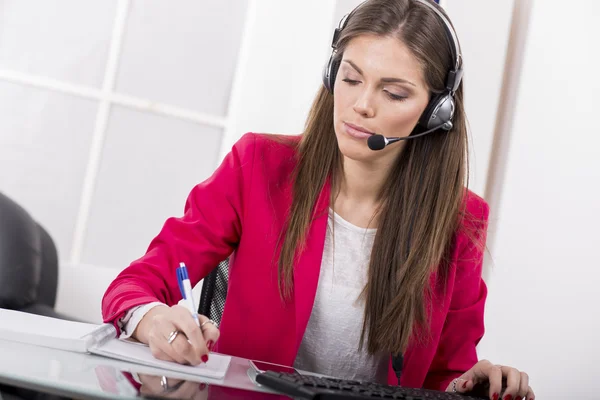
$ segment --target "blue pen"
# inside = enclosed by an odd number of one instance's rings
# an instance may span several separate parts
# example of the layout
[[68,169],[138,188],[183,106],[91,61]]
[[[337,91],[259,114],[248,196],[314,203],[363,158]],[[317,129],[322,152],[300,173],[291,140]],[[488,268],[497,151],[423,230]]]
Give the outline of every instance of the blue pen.
[[181,262],[180,261],[180,265],[177,269],[177,276],[179,288],[185,304],[188,309],[192,315],[197,325],[200,326],[200,324],[197,313],[194,308],[195,303],[193,299],[192,288],[185,263]]

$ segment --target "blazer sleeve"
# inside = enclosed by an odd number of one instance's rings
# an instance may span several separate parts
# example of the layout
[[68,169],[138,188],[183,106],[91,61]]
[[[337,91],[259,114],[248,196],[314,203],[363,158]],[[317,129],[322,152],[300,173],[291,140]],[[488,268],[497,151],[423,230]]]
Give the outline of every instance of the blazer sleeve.
[[471,368],[478,362],[476,347],[484,333],[484,308],[487,295],[487,287],[482,278],[482,269],[487,230],[489,207],[481,198],[471,195],[467,205],[469,221],[465,230],[457,241],[459,246],[454,283],[451,296],[449,309],[445,320],[436,352],[433,360],[424,382],[424,387],[444,391],[452,380],[458,377]]
[[129,308],[139,305],[156,301],[171,305],[175,304],[181,299],[175,271],[181,261],[186,263],[192,285],[197,283],[222,261],[230,255],[238,243],[242,233],[245,208],[245,195],[251,186],[256,142],[255,135],[247,133],[236,143],[212,176],[192,189],[185,204],[183,217],[167,219],[158,235],[152,240],[145,255],[134,261],[117,276],[107,289],[102,300],[102,312],[104,321],[113,323],[119,331],[117,322]]

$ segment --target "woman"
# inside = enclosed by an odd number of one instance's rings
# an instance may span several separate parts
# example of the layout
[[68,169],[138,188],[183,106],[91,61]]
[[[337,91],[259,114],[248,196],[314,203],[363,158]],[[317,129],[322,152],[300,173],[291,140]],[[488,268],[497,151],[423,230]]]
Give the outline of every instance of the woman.
[[[169,218],[145,255],[126,268],[109,287],[103,300],[104,320],[150,346],[156,358],[194,364],[207,361],[209,350],[286,365],[342,377],[397,383],[390,355],[404,355],[401,385],[464,392],[487,382],[491,399],[534,399],[526,374],[515,369],[477,360],[476,347],[484,332],[483,313],[487,290],[481,276],[488,212],[486,202],[464,188],[467,174],[467,135],[464,111],[460,52],[452,27],[438,6],[423,0],[369,0],[355,9],[334,34],[334,51],[301,137],[247,134],[238,141],[212,176],[191,190],[182,218]],[[220,329],[200,315],[201,330],[186,309],[175,305],[180,299],[175,270],[181,261],[187,264],[193,285],[229,256],[230,260],[229,290]],[[412,139],[386,146],[386,140],[377,135]]]

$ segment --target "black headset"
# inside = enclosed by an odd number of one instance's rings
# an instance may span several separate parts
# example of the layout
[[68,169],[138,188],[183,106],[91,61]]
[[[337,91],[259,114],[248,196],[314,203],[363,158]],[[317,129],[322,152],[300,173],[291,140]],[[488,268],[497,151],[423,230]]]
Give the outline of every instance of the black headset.
[[[441,11],[427,0],[411,0],[422,4],[428,7],[435,12],[443,23],[448,39],[451,44],[450,48],[452,56],[455,61],[454,68],[448,72],[444,91],[434,94],[428,104],[420,118],[419,123],[424,129],[430,130],[441,128],[447,131],[451,129],[455,108],[454,93],[458,89],[463,75],[462,62],[462,57],[460,52],[460,48],[456,34],[450,23]],[[335,29],[332,41],[332,53],[323,71],[323,83],[326,89],[332,94],[334,85],[339,68],[341,59],[337,54],[337,43],[341,33],[346,26],[349,19],[365,2],[363,2],[341,20],[339,26]]]

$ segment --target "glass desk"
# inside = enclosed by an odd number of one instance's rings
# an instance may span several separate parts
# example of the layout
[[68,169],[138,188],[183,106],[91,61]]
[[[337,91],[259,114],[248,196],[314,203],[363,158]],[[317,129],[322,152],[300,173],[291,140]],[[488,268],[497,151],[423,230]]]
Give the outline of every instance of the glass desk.
[[267,389],[256,385],[250,377],[248,360],[236,357],[232,357],[230,366],[224,379],[220,380],[191,376],[88,354],[70,352],[4,340],[0,339],[0,384],[76,399],[132,399],[149,398],[222,399],[264,399],[271,400],[290,399],[288,397],[272,393]]

